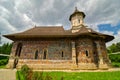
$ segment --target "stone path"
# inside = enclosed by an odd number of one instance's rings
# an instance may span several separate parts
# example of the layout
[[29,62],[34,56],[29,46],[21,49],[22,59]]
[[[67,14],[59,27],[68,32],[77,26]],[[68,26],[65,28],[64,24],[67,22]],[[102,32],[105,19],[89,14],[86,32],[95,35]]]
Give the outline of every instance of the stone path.
[[14,69],[0,69],[0,80],[16,80],[16,71],[18,70]]

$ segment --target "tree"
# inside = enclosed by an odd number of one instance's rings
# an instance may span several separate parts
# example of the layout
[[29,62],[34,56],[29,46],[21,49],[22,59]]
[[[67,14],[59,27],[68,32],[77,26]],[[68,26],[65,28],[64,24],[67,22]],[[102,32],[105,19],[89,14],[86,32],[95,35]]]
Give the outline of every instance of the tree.
[[[0,54],[8,54],[9,55],[11,51],[12,45],[12,43],[5,43],[1,46],[0,47]],[[0,56],[0,59],[5,59],[9,57],[4,56]]]
[[117,51],[116,44],[113,44],[109,47],[108,48],[109,52],[113,52],[112,53]]
[[108,47],[107,49],[108,53],[120,52],[120,42],[116,43],[115,45],[115,43]]
[[120,50],[120,42],[116,44],[117,51],[119,52]]
[[0,50],[1,48],[1,54],[8,54],[9,55],[11,51],[12,45],[12,43],[5,43],[1,46]]

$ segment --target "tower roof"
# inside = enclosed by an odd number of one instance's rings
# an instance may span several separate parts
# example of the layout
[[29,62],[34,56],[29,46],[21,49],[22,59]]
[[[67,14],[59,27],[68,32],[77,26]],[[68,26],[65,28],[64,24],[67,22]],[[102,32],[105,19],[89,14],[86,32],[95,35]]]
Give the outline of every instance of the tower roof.
[[76,6],[75,8],[75,11],[70,15],[69,19],[71,22],[71,18],[76,14],[80,14],[84,16],[82,17],[85,18],[86,14],[85,16],[84,12],[78,10]]

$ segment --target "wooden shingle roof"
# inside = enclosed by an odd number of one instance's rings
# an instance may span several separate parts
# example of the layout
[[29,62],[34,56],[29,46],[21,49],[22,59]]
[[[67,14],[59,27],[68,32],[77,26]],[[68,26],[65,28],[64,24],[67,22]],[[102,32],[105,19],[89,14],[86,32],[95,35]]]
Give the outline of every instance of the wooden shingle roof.
[[82,35],[88,35],[93,37],[97,37],[95,36],[99,37],[103,37],[106,42],[110,41],[115,38],[112,36],[100,33],[93,30],[84,26],[80,28],[80,30],[78,32],[74,33],[73,34],[71,30],[64,30],[63,26],[38,26],[33,28],[32,28],[23,32],[13,34],[3,35],[5,37],[14,41],[15,40],[17,39],[18,40],[22,38],[26,39],[29,38],[54,38],[69,37],[78,37]]

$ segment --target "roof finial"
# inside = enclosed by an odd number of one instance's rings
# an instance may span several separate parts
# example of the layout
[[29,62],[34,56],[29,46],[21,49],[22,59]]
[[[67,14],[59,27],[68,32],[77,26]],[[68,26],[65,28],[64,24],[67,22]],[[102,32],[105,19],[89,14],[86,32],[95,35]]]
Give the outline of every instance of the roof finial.
[[37,25],[33,26],[36,27],[36,26]]
[[78,11],[77,7],[75,7],[75,11]]

